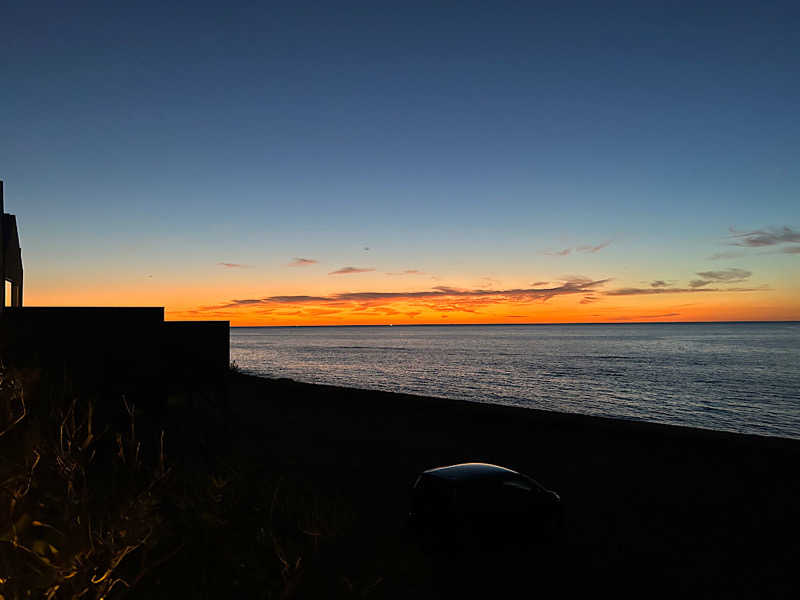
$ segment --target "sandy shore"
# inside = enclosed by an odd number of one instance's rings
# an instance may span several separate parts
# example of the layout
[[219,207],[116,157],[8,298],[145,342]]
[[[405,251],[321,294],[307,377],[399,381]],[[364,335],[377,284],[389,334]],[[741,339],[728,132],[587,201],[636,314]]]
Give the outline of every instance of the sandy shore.
[[[372,589],[373,597],[444,597],[448,595],[483,595],[521,584],[568,593],[595,593],[606,587],[624,595],[714,597],[791,597],[799,588],[794,571],[800,548],[797,534],[800,521],[800,441],[728,433],[318,385],[237,375],[232,378],[230,398],[242,445],[255,474],[263,464],[265,477],[284,476],[307,482],[343,500],[354,512],[350,551],[342,551],[341,563],[366,581],[372,576],[381,583]],[[563,545],[530,553],[455,549],[431,550],[406,529],[407,490],[416,473],[427,468],[466,461],[492,462],[526,472],[561,494],[568,508]]]

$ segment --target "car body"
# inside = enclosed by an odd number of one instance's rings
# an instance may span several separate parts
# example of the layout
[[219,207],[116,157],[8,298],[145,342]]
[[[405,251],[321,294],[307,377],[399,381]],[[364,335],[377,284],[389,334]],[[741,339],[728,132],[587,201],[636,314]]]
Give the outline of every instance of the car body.
[[544,487],[533,478],[508,468],[486,463],[463,463],[426,470],[419,475],[412,486],[410,518],[413,526],[446,534],[459,533],[466,530],[502,537],[524,537],[528,539],[550,539],[560,530],[563,519],[563,507],[561,498],[557,493]]

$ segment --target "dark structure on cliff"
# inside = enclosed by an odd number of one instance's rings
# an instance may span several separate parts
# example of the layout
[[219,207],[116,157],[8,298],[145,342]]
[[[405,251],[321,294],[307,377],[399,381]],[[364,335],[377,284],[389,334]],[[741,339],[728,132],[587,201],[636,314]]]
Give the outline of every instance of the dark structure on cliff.
[[[220,389],[229,365],[229,321],[164,321],[164,307],[23,307],[21,250],[15,215],[2,213],[2,251],[0,255],[0,273],[4,274],[0,307],[0,361],[11,356],[17,365],[67,373],[80,387],[99,397],[112,398],[122,394],[140,400],[140,405],[161,406],[169,394],[191,392],[195,389]],[[10,307],[5,296],[5,281],[11,281]],[[0,180],[0,207],[3,207],[2,184]]]
[[4,193],[2,180],[0,180],[0,284],[0,314],[6,305],[6,281],[11,282],[11,293],[10,304],[14,307],[21,307],[23,298],[23,272],[21,250],[15,215],[4,213]]

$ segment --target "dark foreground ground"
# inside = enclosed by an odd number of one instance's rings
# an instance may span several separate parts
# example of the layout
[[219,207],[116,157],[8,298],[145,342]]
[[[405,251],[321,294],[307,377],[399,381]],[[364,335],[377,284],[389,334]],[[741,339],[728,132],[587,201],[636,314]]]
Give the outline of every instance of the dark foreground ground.
[[[232,597],[334,597],[415,598],[528,596],[594,596],[609,590],[618,595],[652,597],[797,598],[800,508],[800,442],[384,393],[233,375],[230,381],[231,422],[227,444],[204,448],[195,459],[201,470],[216,464],[219,494],[234,493],[235,514],[212,540],[213,550],[184,548],[158,576],[142,583],[140,594],[152,596],[175,587],[169,572],[181,574],[184,595],[216,597],[227,587]],[[526,472],[560,493],[567,506],[565,533],[560,543],[468,544],[420,537],[407,527],[408,487],[418,472],[431,467],[467,461],[491,462]],[[284,582],[277,588],[258,583],[266,572],[281,573]],[[187,582],[186,569],[195,575]]]

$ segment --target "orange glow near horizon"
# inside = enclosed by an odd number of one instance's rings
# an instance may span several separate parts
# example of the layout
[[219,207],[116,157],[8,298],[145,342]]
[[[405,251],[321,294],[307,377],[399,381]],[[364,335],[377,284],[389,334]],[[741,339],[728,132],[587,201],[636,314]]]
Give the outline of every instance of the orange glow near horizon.
[[[721,289],[699,292],[620,294],[608,289],[607,280],[593,281],[577,279],[535,289],[483,290],[442,287],[421,291],[314,293],[310,284],[306,295],[249,296],[248,286],[232,287],[209,285],[171,287],[167,285],[73,288],[45,293],[30,290],[25,303],[31,306],[164,306],[167,320],[227,320],[234,326],[316,326],[349,325],[568,323],[607,323],[677,321],[785,321],[800,320],[800,304],[798,290],[753,289],[749,290]],[[231,297],[244,299],[219,301]]]
[[224,309],[178,310],[167,308],[167,318],[174,320],[229,320],[232,326],[304,326],[442,324],[607,323],[676,321],[680,322],[703,321],[779,321],[800,319],[800,310],[779,303],[762,301],[756,303],[743,298],[721,298],[712,302],[699,302],[691,295],[676,294],[670,300],[646,298],[627,298],[612,303],[607,299],[598,300],[590,304],[581,304],[579,297],[557,298],[532,302],[508,301],[479,302],[477,306],[470,302],[451,303],[444,299],[435,301],[410,300],[357,303],[317,303],[309,302],[233,307]]

